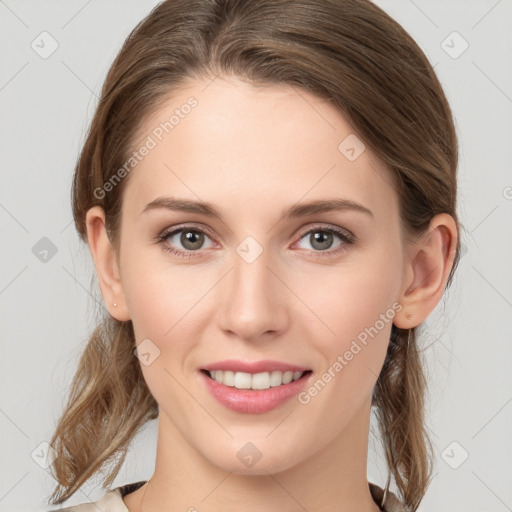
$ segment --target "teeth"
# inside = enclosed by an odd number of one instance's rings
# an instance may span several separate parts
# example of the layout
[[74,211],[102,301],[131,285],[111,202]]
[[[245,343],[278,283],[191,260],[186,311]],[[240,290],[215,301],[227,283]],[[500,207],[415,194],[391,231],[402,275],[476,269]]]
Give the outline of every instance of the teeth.
[[279,386],[283,384],[287,384],[300,378],[304,372],[299,371],[295,372],[289,371],[283,372],[279,371],[267,372],[253,374],[242,372],[238,372],[217,370],[209,371],[211,378],[220,383],[230,387],[234,387],[238,389],[247,389],[262,390]]

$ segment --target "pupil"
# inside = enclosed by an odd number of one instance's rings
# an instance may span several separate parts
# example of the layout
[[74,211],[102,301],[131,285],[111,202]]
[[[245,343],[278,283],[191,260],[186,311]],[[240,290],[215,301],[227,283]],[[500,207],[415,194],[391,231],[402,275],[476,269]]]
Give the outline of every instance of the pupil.
[[185,248],[192,250],[200,248],[203,242],[204,234],[193,231],[186,231],[188,232],[183,232],[181,238],[181,242]]
[[319,249],[327,249],[331,246],[332,242],[332,233],[322,232],[313,232],[312,245],[313,247]]

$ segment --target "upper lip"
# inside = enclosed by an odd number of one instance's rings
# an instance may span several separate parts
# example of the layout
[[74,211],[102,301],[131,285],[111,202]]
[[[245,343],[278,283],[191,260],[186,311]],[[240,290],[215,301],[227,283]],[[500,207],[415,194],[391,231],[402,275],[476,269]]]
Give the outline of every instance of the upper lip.
[[296,372],[300,371],[304,372],[309,370],[309,368],[273,360],[263,360],[251,362],[231,359],[229,360],[220,361],[201,367],[205,370],[224,370],[238,372],[236,371],[254,374],[266,372],[279,371],[283,372],[290,371]]

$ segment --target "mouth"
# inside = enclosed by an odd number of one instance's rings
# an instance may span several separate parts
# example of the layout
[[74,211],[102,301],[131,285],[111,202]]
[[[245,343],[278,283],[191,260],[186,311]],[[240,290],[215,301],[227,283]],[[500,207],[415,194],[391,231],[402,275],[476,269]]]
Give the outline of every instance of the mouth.
[[230,359],[209,364],[199,369],[201,380],[212,397],[225,407],[239,413],[245,413],[258,414],[265,413],[282,406],[288,402],[304,388],[312,378],[312,370],[304,366],[300,366],[277,360],[268,360],[250,361],[239,359]]
[[242,390],[252,390],[257,391],[280,387],[305,378],[311,374],[313,370],[297,371],[281,371],[277,370],[268,372],[251,373],[239,371],[227,370],[213,370],[201,369],[201,371],[211,379],[225,386]]

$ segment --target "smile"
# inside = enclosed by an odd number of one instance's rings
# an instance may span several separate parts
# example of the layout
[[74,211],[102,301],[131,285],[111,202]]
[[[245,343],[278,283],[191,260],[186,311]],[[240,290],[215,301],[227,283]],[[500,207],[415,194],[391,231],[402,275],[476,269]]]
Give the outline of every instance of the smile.
[[307,372],[299,371],[294,372],[290,371],[281,372],[283,371],[263,372],[254,374],[237,371],[237,372],[226,370],[213,370],[209,371],[205,370],[212,379],[219,383],[229,387],[240,389],[264,390],[272,387],[277,387],[298,380]]
[[226,360],[214,363],[200,369],[199,374],[209,394],[219,403],[235,412],[242,413],[260,414],[268,412],[283,405],[304,388],[312,377],[313,371],[304,367],[277,361],[266,361],[251,362],[236,360]]

